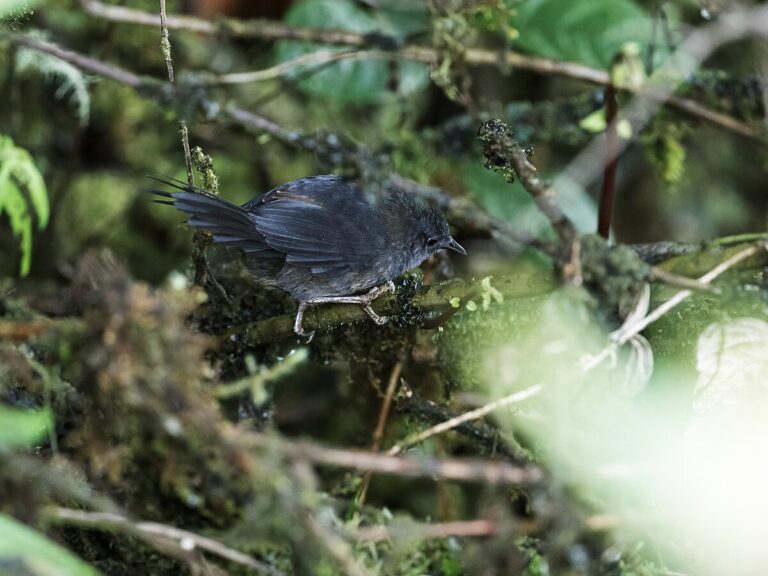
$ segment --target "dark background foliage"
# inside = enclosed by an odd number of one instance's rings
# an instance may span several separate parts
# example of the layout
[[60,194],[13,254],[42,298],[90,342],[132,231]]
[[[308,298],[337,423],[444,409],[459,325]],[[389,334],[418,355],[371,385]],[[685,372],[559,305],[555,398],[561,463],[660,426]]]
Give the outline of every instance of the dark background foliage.
[[[16,550],[0,547],[0,572],[21,573],[35,556],[53,566],[63,561],[68,574],[89,574],[88,568],[42,538],[41,532],[106,574],[282,572],[300,574],[671,574],[691,566],[675,545],[645,534],[625,538],[620,505],[570,481],[546,449],[556,430],[530,428],[553,406],[544,401],[521,423],[488,416],[418,444],[410,453],[421,458],[482,457],[469,485],[442,468],[421,467],[417,478],[380,476],[325,450],[321,443],[380,452],[422,430],[536,382],[565,378],[539,356],[556,337],[591,336],[622,324],[651,268],[624,245],[640,245],[668,256],[686,253],[664,270],[697,278],[765,232],[767,218],[765,120],[765,41],[747,36],[722,46],[679,81],[675,96],[640,128],[619,122],[619,134],[633,138],[618,160],[612,228],[615,249],[593,236],[579,236],[584,266],[574,274],[571,246],[538,208],[523,174],[507,165],[514,182],[486,168],[489,143],[476,135],[490,117],[504,121],[545,182],[557,178],[589,143],[603,137],[613,77],[620,120],[643,80],[657,70],[695,28],[718,24],[730,12],[710,2],[606,0],[168,0],[170,53],[163,54],[157,22],[159,1],[0,2],[0,232],[0,382],[1,426],[20,433],[0,438],[0,538],[19,543]],[[320,335],[308,346],[290,333],[291,299],[253,283],[234,254],[192,235],[177,212],[152,204],[142,191],[153,173],[188,179],[179,123],[188,126],[190,145],[202,149],[193,166],[196,182],[239,204],[291,179],[328,172],[351,177],[374,192],[394,181],[441,207],[470,257],[438,256],[398,283],[398,294],[383,303],[393,318],[383,329],[364,322],[343,306],[309,315]],[[709,323],[744,316],[766,318],[762,251],[730,278],[724,297],[702,292],[646,331],[657,367],[638,404],[670,385],[685,413],[693,395],[697,338]],[[603,165],[584,187],[557,190],[556,201],[576,234],[596,231],[603,179]],[[186,547],[183,539],[122,526],[115,517],[149,520],[203,534],[248,554],[257,565]],[[569,295],[555,322],[548,294],[563,282]],[[489,482],[484,465],[522,474],[520,481]],[[654,286],[653,303],[668,299],[671,288]],[[18,276],[25,253],[32,260],[27,277]],[[579,356],[574,352],[551,362],[564,367]],[[335,61],[320,61],[344,52],[366,52]],[[175,83],[168,83],[167,56],[171,56]],[[26,534],[12,517],[40,531]],[[75,509],[113,517],[74,516]],[[592,325],[571,306],[595,316]],[[393,538],[375,537],[382,525]],[[462,538],[471,525],[479,538]],[[567,339],[571,352],[585,343]],[[231,76],[254,72],[249,82]]]

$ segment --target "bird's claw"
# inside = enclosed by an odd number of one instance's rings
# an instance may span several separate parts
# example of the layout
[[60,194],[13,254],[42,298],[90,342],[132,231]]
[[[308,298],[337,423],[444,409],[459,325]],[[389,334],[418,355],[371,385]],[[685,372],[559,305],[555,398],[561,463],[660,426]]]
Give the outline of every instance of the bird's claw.
[[294,333],[298,336],[302,338],[306,338],[305,343],[310,343],[314,337],[316,331],[307,332],[300,326],[294,328]]
[[309,344],[313,339],[315,335],[315,331],[313,329],[313,331],[306,333],[308,332],[304,332],[300,335],[306,338],[305,344]]

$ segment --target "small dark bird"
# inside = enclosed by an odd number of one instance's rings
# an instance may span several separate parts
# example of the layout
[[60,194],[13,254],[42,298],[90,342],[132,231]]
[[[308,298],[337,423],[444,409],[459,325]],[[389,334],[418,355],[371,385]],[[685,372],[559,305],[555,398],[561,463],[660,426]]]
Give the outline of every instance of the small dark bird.
[[312,333],[305,333],[302,327],[303,315],[308,305],[326,303],[358,303],[374,322],[382,326],[387,320],[371,309],[371,302],[385,292],[394,292],[394,279],[423,262],[438,250],[445,248],[467,255],[465,249],[452,238],[446,220],[440,212],[417,202],[401,190],[393,189],[374,200],[354,184],[334,175],[319,175],[288,182],[240,206],[179,181],[155,178],[180,190],[172,193],[156,190],[147,191],[167,199],[155,201],[171,205],[191,216],[187,221],[188,225],[210,231],[215,242],[241,249],[250,272],[264,285],[279,288],[290,294],[300,303],[294,325],[295,334],[311,338]]

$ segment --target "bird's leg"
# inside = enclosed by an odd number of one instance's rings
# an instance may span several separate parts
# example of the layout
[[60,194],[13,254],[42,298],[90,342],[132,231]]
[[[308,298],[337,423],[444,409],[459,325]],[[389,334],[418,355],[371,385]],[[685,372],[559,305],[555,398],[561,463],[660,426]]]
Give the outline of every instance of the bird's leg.
[[311,341],[314,335],[314,331],[308,333],[304,331],[302,324],[303,320],[303,316],[306,309],[311,302],[307,301],[300,301],[294,324],[294,332],[298,335],[307,338],[307,344]]
[[361,296],[363,307],[362,305],[363,310],[369,317],[372,321],[378,325],[384,325],[388,321],[388,317],[379,316],[370,305],[371,302],[380,296],[389,292],[395,293],[395,286],[393,281],[390,281],[382,285],[372,288],[369,292]]
[[361,305],[364,312],[378,325],[384,325],[388,320],[386,317],[380,316],[371,308],[371,302],[380,296],[388,292],[395,292],[394,282],[390,281],[382,285],[375,287],[365,294],[356,296],[322,297],[311,299],[304,302],[300,303],[294,330],[298,335],[305,335],[299,332],[301,329],[301,316],[308,305],[333,303],[344,304],[356,304]]

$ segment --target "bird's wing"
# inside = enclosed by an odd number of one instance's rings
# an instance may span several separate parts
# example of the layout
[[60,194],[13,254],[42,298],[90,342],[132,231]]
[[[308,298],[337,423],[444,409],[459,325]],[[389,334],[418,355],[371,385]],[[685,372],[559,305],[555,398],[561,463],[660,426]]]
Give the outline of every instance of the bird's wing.
[[336,177],[322,176],[294,181],[269,192],[251,204],[251,217],[268,247],[286,254],[286,263],[301,268],[309,269],[315,275],[321,276],[332,275],[351,269],[359,269],[369,263],[381,249],[384,241],[380,221],[376,212],[360,190]]

